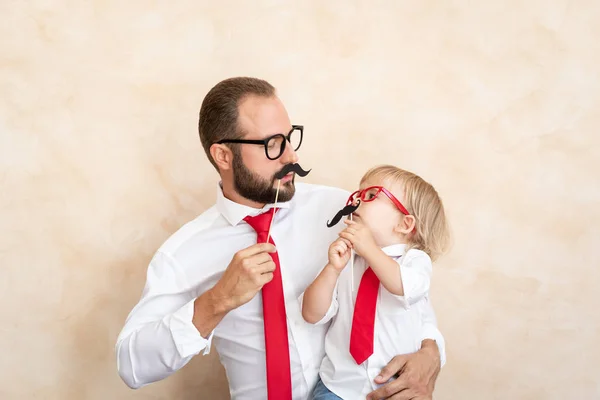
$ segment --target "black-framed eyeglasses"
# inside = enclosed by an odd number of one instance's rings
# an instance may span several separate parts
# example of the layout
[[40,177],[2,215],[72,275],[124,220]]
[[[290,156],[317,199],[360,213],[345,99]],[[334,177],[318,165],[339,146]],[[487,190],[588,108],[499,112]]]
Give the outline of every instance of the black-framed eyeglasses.
[[285,135],[280,133],[273,135],[261,140],[229,139],[224,139],[217,142],[217,144],[230,143],[235,143],[250,144],[263,145],[265,149],[265,153],[268,159],[275,160],[281,156],[285,152],[286,141],[290,143],[290,145],[295,152],[301,147],[303,136],[303,125],[292,125],[292,129]]

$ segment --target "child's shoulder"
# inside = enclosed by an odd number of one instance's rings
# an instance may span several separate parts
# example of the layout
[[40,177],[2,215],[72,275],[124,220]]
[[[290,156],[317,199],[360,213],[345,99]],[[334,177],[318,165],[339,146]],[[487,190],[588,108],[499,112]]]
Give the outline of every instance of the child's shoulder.
[[432,261],[429,255],[425,252],[421,250],[417,249],[409,249],[404,256],[402,261],[403,263],[414,262],[429,264],[432,264]]

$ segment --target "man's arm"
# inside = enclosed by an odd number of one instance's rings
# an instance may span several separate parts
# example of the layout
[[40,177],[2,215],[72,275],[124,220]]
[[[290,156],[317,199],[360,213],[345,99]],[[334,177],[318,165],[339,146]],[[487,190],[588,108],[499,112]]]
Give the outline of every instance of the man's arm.
[[116,346],[117,368],[120,376],[129,387],[136,389],[149,383],[163,379],[182,367],[196,354],[204,349],[208,350],[211,338],[203,338],[191,322],[194,312],[194,294],[181,268],[172,257],[159,251],[155,254],[148,268],[146,282],[141,299],[131,312],[118,338]]
[[383,368],[379,376],[374,379],[376,383],[383,384],[396,375],[398,378],[382,386],[368,395],[367,400],[386,399],[394,395],[394,400],[405,400],[409,399],[420,400],[431,400],[437,378],[441,368],[445,363],[445,344],[443,336],[438,329],[435,314],[428,298],[423,314],[421,349],[415,353],[396,356]]
[[422,342],[422,346],[420,350],[415,353],[396,356],[383,368],[380,374],[375,380],[376,383],[381,384],[393,377],[399,375],[396,379],[392,381],[372,392],[367,396],[367,400],[386,399],[393,397],[394,400],[431,400],[436,381],[440,370],[440,361],[438,348],[434,342],[428,339]]
[[146,284],[140,301],[131,312],[117,341],[116,348],[118,373],[129,387],[136,389],[150,383],[166,378],[187,364],[192,357],[204,350],[204,354],[209,353],[213,330],[228,312],[251,300],[265,283],[271,280],[275,266],[268,252],[275,251],[275,247],[267,243],[253,245],[236,253],[223,275],[214,287],[195,297],[196,290],[192,287],[181,267],[172,257],[158,251],[148,269]]

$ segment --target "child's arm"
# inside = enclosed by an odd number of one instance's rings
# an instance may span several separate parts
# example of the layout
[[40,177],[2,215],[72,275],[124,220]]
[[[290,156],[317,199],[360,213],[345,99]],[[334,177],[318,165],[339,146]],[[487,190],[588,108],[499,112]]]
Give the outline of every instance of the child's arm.
[[387,255],[376,244],[368,228],[361,224],[354,221],[344,221],[349,227],[340,233],[341,237],[350,241],[357,254],[362,256],[373,270],[386,290],[397,296],[404,296],[409,304],[413,303],[427,293],[429,289],[432,269],[431,260],[427,254],[419,250],[411,250],[404,256],[400,267],[397,261]]
[[430,288],[432,269],[432,262],[428,255],[422,251],[413,249],[403,256],[400,264],[392,258],[388,256],[381,250],[378,252],[374,252],[365,257],[385,288],[391,293],[398,296],[403,296],[407,304],[413,304],[425,296],[428,292]]
[[339,272],[335,268],[328,264],[313,282],[306,290],[303,297],[302,312],[303,318],[308,322],[313,324],[323,319],[330,307],[333,298],[333,294],[337,280],[339,276]]
[[343,222],[349,226],[338,235],[343,238],[351,242],[352,246],[358,255],[362,256],[375,273],[386,290],[395,295],[401,296],[404,294],[400,269],[396,261],[384,253],[381,249],[375,242],[368,227],[355,221],[347,220]]
[[339,275],[349,260],[350,254],[350,247],[343,239],[338,239],[329,247],[329,262],[309,287],[304,292],[302,304],[302,314],[304,319],[308,322],[314,324],[321,320],[327,313],[331,305],[335,288]]
[[404,296],[404,292],[402,276],[398,262],[386,254],[378,247],[374,247],[364,254],[363,257],[368,264],[375,273],[386,290],[395,295]]
[[411,249],[401,258],[400,268],[402,279],[404,295],[405,299],[408,304],[413,304],[427,295],[430,289],[431,280],[433,265],[430,257],[425,252],[415,249]]

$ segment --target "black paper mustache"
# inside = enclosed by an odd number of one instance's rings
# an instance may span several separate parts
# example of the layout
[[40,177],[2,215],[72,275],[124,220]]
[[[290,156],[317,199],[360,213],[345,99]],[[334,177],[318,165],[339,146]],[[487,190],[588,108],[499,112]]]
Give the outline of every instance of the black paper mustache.
[[328,221],[327,224],[328,227],[332,227],[336,225],[343,217],[352,214],[358,208],[360,204],[360,200],[358,200],[356,205],[351,204],[346,206],[335,215],[331,222]]
[[287,175],[288,173],[293,172],[297,174],[302,177],[305,177],[312,170],[305,171],[299,164],[295,163],[293,164],[288,164],[283,167],[282,170],[275,174],[274,178],[277,179],[281,179]]

